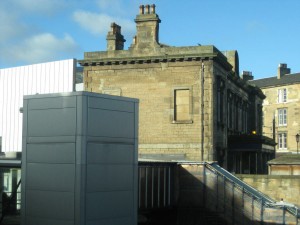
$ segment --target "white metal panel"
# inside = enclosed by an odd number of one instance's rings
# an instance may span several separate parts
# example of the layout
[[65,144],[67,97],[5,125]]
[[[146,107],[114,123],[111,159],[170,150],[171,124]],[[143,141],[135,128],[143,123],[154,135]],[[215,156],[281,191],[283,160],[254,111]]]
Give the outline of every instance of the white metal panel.
[[12,68],[0,69],[0,137],[2,137],[2,152],[17,151],[21,151],[22,141],[22,114],[18,111],[23,105],[23,95],[43,94],[50,93],[70,92],[74,91],[75,83],[75,77],[76,59],[68,59],[59,61],[37,64]]

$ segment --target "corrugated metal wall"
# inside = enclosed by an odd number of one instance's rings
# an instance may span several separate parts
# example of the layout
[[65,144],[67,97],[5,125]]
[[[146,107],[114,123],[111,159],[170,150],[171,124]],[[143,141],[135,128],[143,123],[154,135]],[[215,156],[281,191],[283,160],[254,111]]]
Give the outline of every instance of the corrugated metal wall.
[[70,92],[74,90],[75,80],[76,60],[74,59],[65,60],[18,67],[4,69],[0,69],[0,137],[2,137],[2,152],[17,151],[21,151],[22,141],[22,115],[19,110],[23,105],[23,96],[28,95],[49,93]]

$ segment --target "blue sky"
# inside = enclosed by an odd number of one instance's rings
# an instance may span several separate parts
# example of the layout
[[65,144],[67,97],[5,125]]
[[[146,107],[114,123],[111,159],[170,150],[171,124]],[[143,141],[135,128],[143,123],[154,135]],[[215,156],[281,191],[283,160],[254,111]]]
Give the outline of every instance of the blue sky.
[[121,25],[126,41],[125,49],[129,46],[135,33],[134,17],[139,13],[139,4],[156,4],[156,11],[161,20],[159,38],[161,43],[175,46],[214,45],[220,50],[238,50],[240,62],[240,71],[246,70],[252,72],[256,79],[265,77],[276,76],[278,63],[287,63],[293,74],[300,71],[299,53],[300,49],[300,31],[299,27],[300,21],[299,11],[300,7],[300,0],[294,0],[188,0],[184,1],[164,0],[143,1],[139,0],[0,0],[0,68],[4,68],[44,62],[70,58],[82,59],[85,51],[106,51],[106,35],[112,21]]

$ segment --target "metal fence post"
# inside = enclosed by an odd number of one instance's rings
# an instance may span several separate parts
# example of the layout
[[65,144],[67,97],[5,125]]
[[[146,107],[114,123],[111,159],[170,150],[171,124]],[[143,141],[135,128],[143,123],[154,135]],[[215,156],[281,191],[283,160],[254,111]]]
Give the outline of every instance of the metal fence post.
[[145,207],[147,210],[148,204],[148,198],[147,200],[148,195],[147,197],[148,191],[148,167],[146,167],[145,170]]
[[152,167],[151,170],[152,181],[151,190],[151,203],[153,209],[154,207],[154,169],[156,168]]
[[285,206],[283,206],[283,216],[282,221],[283,219],[283,225],[285,225]]
[[261,224],[263,225],[264,223],[264,203],[262,198],[261,200]]
[[234,191],[235,185],[233,181],[232,184],[232,224],[234,225],[235,219],[235,209],[234,211],[235,206],[234,195]]
[[296,211],[296,225],[298,225],[298,215],[299,211],[297,206]]
[[143,167],[139,167],[138,170],[139,183],[139,187],[138,194],[139,198],[138,202],[139,204],[139,208],[141,208],[141,178],[142,174],[141,176],[142,170],[141,172],[142,168]]
[[223,178],[223,193],[224,191],[223,196],[223,207],[224,215],[225,217],[226,207],[226,185],[225,180],[226,182],[225,177],[224,175]]
[[157,187],[158,195],[157,194],[158,201],[158,208],[160,205],[160,166],[159,168],[158,166],[157,171],[158,177],[157,175],[158,179],[157,177],[158,181],[158,185]]
[[205,209],[206,203],[206,197],[205,199],[206,193],[206,184],[207,186],[206,181],[206,166],[204,163],[203,168],[203,184],[204,182],[203,189],[203,205]]
[[218,188],[218,173],[216,173],[216,210],[218,213],[219,199],[219,194],[218,191],[219,193]]
[[244,224],[245,220],[245,214],[244,203],[245,205],[244,201],[245,201],[244,197],[245,191],[244,190],[244,186],[242,189],[242,224]]
[[252,200],[252,206],[251,204],[252,212],[252,216],[251,221],[252,219],[252,224],[254,224],[254,198],[255,197],[251,196]]

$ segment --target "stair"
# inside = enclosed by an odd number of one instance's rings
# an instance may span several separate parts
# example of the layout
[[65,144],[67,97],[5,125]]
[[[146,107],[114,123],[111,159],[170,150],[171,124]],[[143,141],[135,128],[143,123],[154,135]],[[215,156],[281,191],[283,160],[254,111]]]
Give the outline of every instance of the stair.
[[208,210],[204,208],[182,208],[178,209],[177,221],[177,225],[227,225],[227,222],[223,219],[216,213]]

